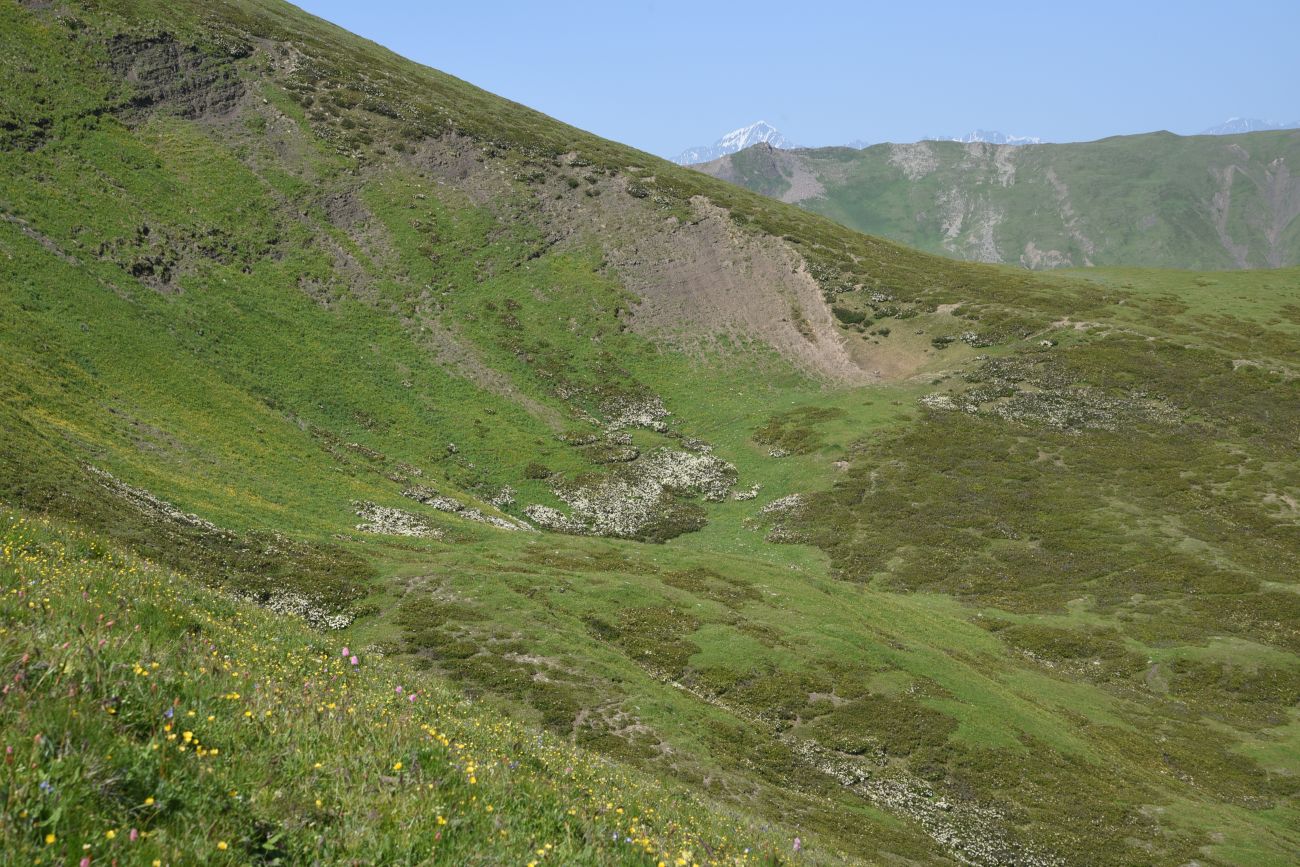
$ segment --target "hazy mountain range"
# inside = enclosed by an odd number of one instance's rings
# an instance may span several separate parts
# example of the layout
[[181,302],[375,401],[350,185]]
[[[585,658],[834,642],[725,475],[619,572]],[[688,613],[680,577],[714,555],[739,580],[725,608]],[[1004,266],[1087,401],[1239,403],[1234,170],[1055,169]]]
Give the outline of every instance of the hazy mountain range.
[[1245,118],[1235,117],[1211,126],[1201,131],[1202,135],[1231,135],[1250,132],[1300,128],[1300,120],[1282,123],[1254,118]]
[[[766,143],[777,149],[793,149],[799,147],[764,120],[725,134],[711,145],[690,148],[677,155],[673,160],[682,165],[692,165],[707,162],[739,151],[758,143]],[[921,141],[951,141],[965,143],[984,143],[1015,146],[1046,143],[1050,140],[1039,136],[1009,134],[995,130],[977,129],[961,135],[939,135],[922,137]],[[1201,135],[1229,135],[1250,132],[1300,128],[1300,120],[1286,123],[1250,118],[1235,117],[1203,129]],[[842,146],[857,149],[866,148],[871,143],[864,139],[855,139]]]
[[944,141],[953,141],[965,143],[977,142],[1012,146],[1043,143],[1044,139],[1034,136],[1023,136],[1008,134],[999,131],[978,129],[959,136],[930,136],[921,140]]
[[1278,130],[1240,134],[1227,138],[1156,133],[1083,143],[1041,144],[1030,148],[974,142],[925,141],[911,144],[880,144],[860,150],[841,148],[777,150],[761,145],[694,168],[830,217],[861,231],[884,236],[925,250],[970,260],[1013,263],[1036,269],[1096,265],[1123,265],[1215,269],[1300,265],[1300,131]]

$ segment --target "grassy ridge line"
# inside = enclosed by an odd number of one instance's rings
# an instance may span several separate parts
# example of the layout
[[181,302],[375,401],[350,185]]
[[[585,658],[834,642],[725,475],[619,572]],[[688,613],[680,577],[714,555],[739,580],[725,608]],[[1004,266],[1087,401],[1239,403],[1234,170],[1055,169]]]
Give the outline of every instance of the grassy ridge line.
[[298,623],[194,587],[188,579],[107,547],[97,537],[7,510],[0,514],[0,668],[6,681],[0,716],[7,754],[0,778],[0,849],[4,863],[77,863],[80,858],[136,863],[484,863],[721,864],[778,863],[775,841],[703,809],[688,793],[647,784],[598,759],[467,704],[435,679],[360,653],[347,655]]
[[[521,172],[562,154],[576,153],[586,166],[635,178],[662,207],[684,220],[694,219],[689,200],[698,195],[730,211],[738,226],[750,232],[783,238],[797,247],[826,292],[887,289],[901,299],[924,299],[940,303],[977,299],[988,304],[1024,305],[1054,313],[1091,307],[1097,295],[1079,280],[1048,285],[1021,270],[954,261],[856,231],[835,221],[576,128],[432,68],[417,63],[285,3],[250,0],[203,3],[181,0],[163,8],[137,0],[104,0],[83,13],[88,22],[140,36],[172,33],[212,55],[240,55],[255,42],[281,43],[297,54],[293,71],[258,68],[247,72],[253,80],[271,81],[298,96],[316,94],[315,109],[327,108],[331,116],[311,124],[326,146],[357,167],[388,162],[399,144],[454,134],[481,142],[485,155]],[[324,95],[342,95],[346,103],[326,105]],[[50,111],[41,103],[27,106],[41,116]],[[75,118],[77,105],[66,109]]]

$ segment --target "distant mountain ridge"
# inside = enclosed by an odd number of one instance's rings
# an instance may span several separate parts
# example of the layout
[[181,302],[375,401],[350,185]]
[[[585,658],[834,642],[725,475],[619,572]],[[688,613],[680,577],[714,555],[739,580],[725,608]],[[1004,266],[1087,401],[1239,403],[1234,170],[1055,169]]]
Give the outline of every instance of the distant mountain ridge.
[[686,149],[675,157],[674,161],[681,165],[691,165],[710,161],[739,151],[757,144],[764,143],[776,148],[787,149],[797,147],[778,130],[765,121],[761,120],[747,126],[736,129],[726,134],[710,145],[703,145]]
[[925,137],[929,141],[953,141],[963,143],[984,143],[1013,146],[1044,143],[1045,139],[1035,136],[1022,136],[1004,133],[996,130],[977,129],[960,136],[941,136]]
[[1282,123],[1254,118],[1233,117],[1202,130],[1201,135],[1230,135],[1261,131],[1282,130],[1300,128],[1300,120]]
[[[698,165],[718,159],[761,143],[783,150],[792,150],[801,148],[767,122],[761,120],[747,126],[736,129],[722,136],[711,145],[704,145],[688,148],[673,158],[680,165]],[[919,141],[932,141],[1020,146],[1050,143],[1048,139],[1040,136],[1011,134],[996,130],[978,128],[960,135],[935,135],[922,137]],[[1233,135],[1254,132],[1300,129],[1300,119],[1289,122],[1279,122],[1255,118],[1233,117],[1201,130],[1200,135]],[[867,139],[858,138],[839,146],[860,150],[867,148],[870,143]]]
[[[777,129],[765,121],[761,120],[747,126],[736,129],[722,136],[711,145],[702,145],[688,148],[673,158],[675,162],[681,165],[696,165],[712,161],[740,151],[758,144],[766,144],[776,149],[791,150],[801,148]],[[926,136],[923,141],[949,141],[965,143],[977,142],[1004,145],[1040,144],[1046,141],[1040,137],[1009,134],[995,130],[976,129],[959,136],[946,135]],[[867,140],[858,138],[842,146],[860,150],[870,146]]]
[[1016,264],[1033,269],[1112,265],[1197,269],[1274,268],[1300,264],[1300,131],[1275,130],[1240,134],[1228,139],[1155,133],[1068,144],[1043,144],[1030,148],[980,142],[926,141],[909,144],[877,144],[858,151],[845,148],[778,150],[760,145],[693,168],[829,217],[848,227],[961,259]]

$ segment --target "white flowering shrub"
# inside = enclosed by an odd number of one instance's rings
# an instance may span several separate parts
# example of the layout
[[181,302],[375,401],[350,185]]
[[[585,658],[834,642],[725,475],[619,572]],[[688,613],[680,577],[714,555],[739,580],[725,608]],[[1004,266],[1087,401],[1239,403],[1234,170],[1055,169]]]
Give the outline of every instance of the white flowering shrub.
[[634,427],[646,428],[660,433],[667,432],[668,426],[664,420],[669,414],[658,396],[643,396],[620,395],[606,400],[600,409],[608,420],[607,430],[612,432]]
[[640,465],[642,472],[662,487],[689,494],[698,494],[710,501],[722,501],[736,481],[737,473],[734,465],[706,452],[696,453],[659,449],[647,456]]
[[787,512],[801,508],[805,503],[805,499],[802,494],[794,493],[772,501],[764,505],[760,510],[760,514],[771,514],[783,512]]
[[99,480],[105,488],[122,499],[139,511],[152,517],[214,533],[222,533],[216,525],[191,513],[184,512],[172,504],[157,497],[148,491],[128,485],[106,471],[88,464],[83,467]]
[[384,506],[369,502],[360,501],[353,504],[357,515],[363,521],[355,526],[357,530],[374,534],[442,539],[444,534],[442,530],[430,524],[425,518],[397,508]]
[[[443,512],[456,515],[461,518],[490,525],[500,529],[511,530],[536,531],[533,527],[526,522],[511,518],[489,515],[476,508],[466,506],[458,500],[441,494],[426,486],[416,486],[403,491],[404,496]],[[496,496],[498,500],[504,498],[512,504],[514,500],[514,489],[508,487]],[[500,505],[494,500],[493,505]]]
[[938,411],[961,411],[971,414],[996,417],[1011,422],[1029,425],[1043,425],[1061,430],[1094,430],[1117,431],[1129,424],[1143,422],[1170,422],[1177,416],[1173,410],[1139,392],[1128,396],[1115,396],[1091,387],[1056,388],[1041,390],[1004,389],[997,391],[982,386],[956,395],[933,393],[918,398],[920,405]]
[[321,607],[318,603],[303,595],[287,591],[276,591],[260,602],[263,606],[276,613],[300,618],[318,628],[336,630],[345,628],[353,622],[354,614],[331,610]]
[[1138,424],[1176,422],[1179,416],[1175,407],[1140,390],[1125,392],[1078,383],[1072,373],[1058,360],[1043,356],[1039,362],[1000,358],[991,359],[962,377],[972,386],[955,394],[932,393],[918,398],[920,405],[936,411],[959,411],[1025,425],[1040,425],[1067,431],[1097,430],[1116,431]]
[[703,510],[689,501],[699,496],[708,501],[724,500],[737,479],[734,465],[710,454],[659,449],[636,461],[622,466],[617,472],[588,483],[559,485],[553,490],[569,507],[569,515],[548,506],[532,505],[525,509],[525,515],[538,525],[554,531],[584,535],[661,540],[701,527],[704,523]]
[[951,395],[940,393],[932,393],[919,397],[918,402],[923,406],[932,409],[943,411],[949,411],[958,409],[958,406]]
[[797,528],[795,519],[799,518],[807,502],[804,495],[795,493],[771,501],[759,509],[759,518],[746,522],[750,526],[756,528],[767,523],[769,527],[766,540],[778,543],[801,543],[807,540]]

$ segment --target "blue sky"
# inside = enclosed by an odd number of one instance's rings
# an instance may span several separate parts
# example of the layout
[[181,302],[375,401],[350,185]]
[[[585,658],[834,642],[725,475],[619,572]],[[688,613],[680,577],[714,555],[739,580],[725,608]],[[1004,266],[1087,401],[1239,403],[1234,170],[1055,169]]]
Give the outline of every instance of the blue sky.
[[1300,0],[1185,2],[1042,0],[1038,2],[763,2],[670,2],[666,0],[441,2],[437,0],[298,0],[299,6],[410,57],[598,134],[668,157],[758,119],[766,119],[801,145],[901,141],[984,128],[1066,142],[1161,129],[1190,134],[1231,116],[1300,121]]

